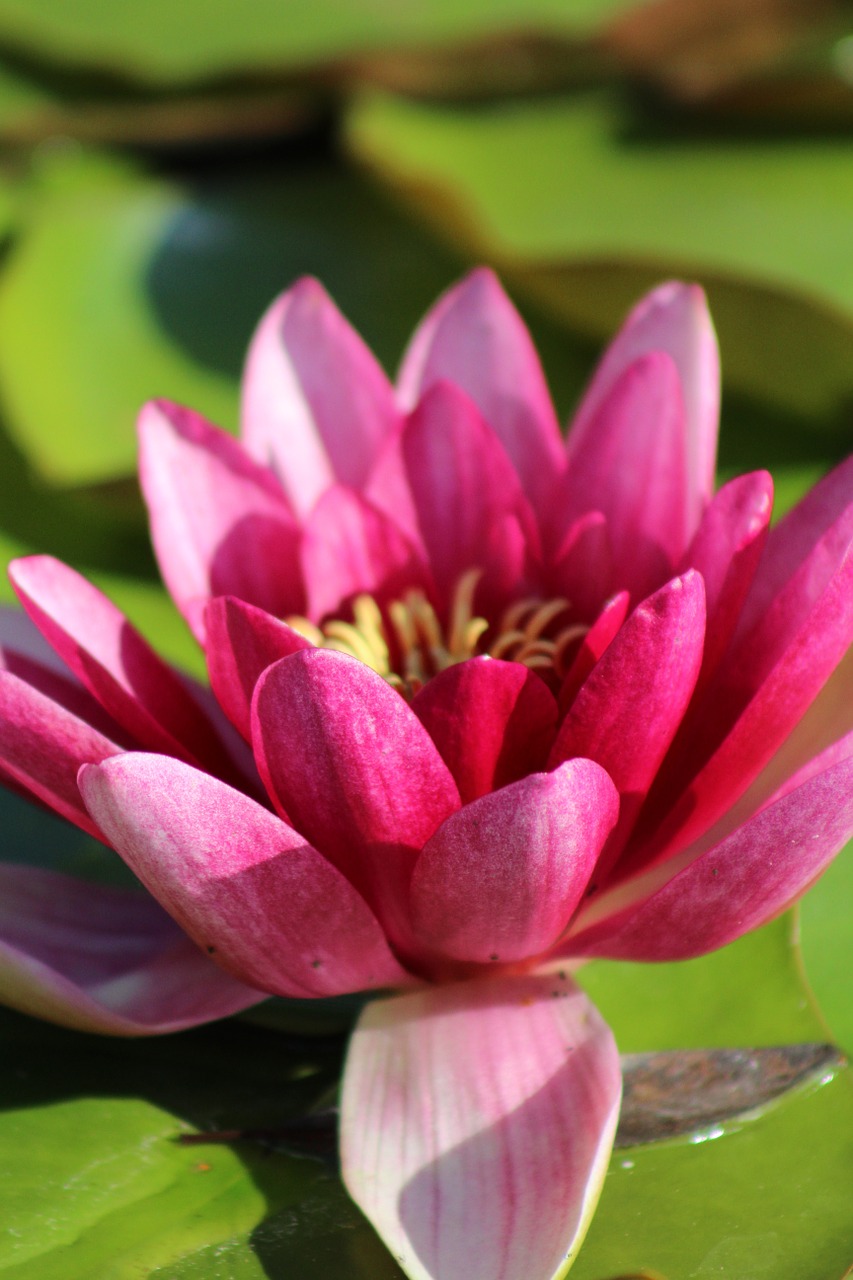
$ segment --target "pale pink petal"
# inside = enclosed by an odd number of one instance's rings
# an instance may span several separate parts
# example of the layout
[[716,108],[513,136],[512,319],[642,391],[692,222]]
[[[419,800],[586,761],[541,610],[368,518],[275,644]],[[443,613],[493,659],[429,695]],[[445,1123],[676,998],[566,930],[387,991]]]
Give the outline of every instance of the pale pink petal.
[[572,434],[568,443],[568,466],[557,503],[562,528],[568,528],[584,513],[593,510],[605,515],[615,578],[604,589],[625,588],[640,599],[672,575],[686,550],[695,528],[692,512],[694,498],[688,482],[685,413],[678,372],[672,358],[664,352],[648,352],[626,367],[603,397],[585,432]]
[[420,529],[440,597],[447,601],[462,574],[474,566],[483,569],[482,595],[501,597],[518,589],[526,566],[525,549],[536,550],[537,540],[533,515],[505,450],[470,399],[450,383],[435,383],[426,393],[407,423],[401,446]]
[[483,964],[516,963],[544,953],[561,936],[585,891],[606,838],[618,820],[619,796],[608,775],[592,761],[575,759],[548,774],[537,773],[472,802],[450,817],[426,844],[413,872],[411,888],[413,926],[427,949],[455,960]]
[[191,943],[163,910],[146,894],[94,884],[37,868],[0,864],[0,1001],[23,1012],[67,1026],[104,1034],[134,1036],[172,1032],[234,1014],[266,998],[216,967]]
[[243,385],[242,432],[246,446],[256,459],[273,467],[298,515],[304,517],[327,488],[336,481],[360,490],[385,439],[397,428],[400,418],[389,382],[371,353],[316,280],[304,278],[279,298],[262,318],[249,349]]
[[312,646],[308,640],[289,626],[264,611],[237,599],[225,596],[210,601],[205,612],[205,623],[207,635],[206,653],[211,685],[219,703],[231,721],[248,740],[251,736],[250,709],[255,685],[265,669],[279,659]]
[[253,461],[233,438],[207,423],[199,414],[161,400],[146,405],[139,418],[140,450],[140,481],[150,514],[152,538],[161,573],[172,595],[199,640],[203,641],[203,606],[210,596],[232,594],[277,614],[304,612],[304,598],[298,557],[299,527],[273,474]]
[[630,604],[629,592],[622,591],[606,602],[599,615],[584,637],[571,666],[565,677],[559,693],[559,715],[563,717],[591,672],[621,628],[627,616]]
[[159,657],[124,616],[98,589],[69,567],[48,556],[33,556],[11,563],[8,575],[31,619],[74,674],[115,721],[142,746],[195,760],[230,777],[235,768],[212,724],[190,692],[180,675]]
[[719,411],[719,356],[716,339],[703,291],[698,286],[672,281],[657,287],[635,307],[605,353],[570,428],[569,452],[584,445],[604,400],[627,367],[647,353],[661,351],[669,354],[677,367],[686,416],[687,523],[691,532],[697,527],[705,506],[713,495]]
[[0,670],[0,761],[5,772],[19,787],[65,818],[100,838],[100,833],[83,806],[76,783],[77,773],[81,764],[98,762],[120,752],[122,748],[62,705],[7,670]]
[[562,724],[548,763],[551,768],[576,755],[594,759],[607,770],[621,794],[620,825],[602,862],[602,873],[608,869],[627,835],[689,703],[701,665],[704,631],[704,591],[701,577],[692,570],[652,595],[631,614],[580,690]]
[[685,849],[675,863],[665,864],[614,890],[609,904],[603,897],[589,917],[579,915],[566,949],[573,955],[597,955],[620,959],[659,961],[689,958],[723,946],[773,918],[788,907],[812,884],[853,834],[853,759],[848,755],[767,806],[722,841],[704,850]]
[[736,478],[721,488],[710,503],[684,560],[684,568],[692,567],[701,573],[705,584],[708,623],[700,684],[705,682],[717,666],[734,632],[764,547],[773,504],[773,480],[767,472],[757,472]]
[[455,780],[464,804],[544,767],[556,727],[556,700],[540,678],[521,664],[482,656],[451,666],[428,682],[412,699],[412,708],[436,745]]
[[367,988],[401,985],[408,979],[391,954],[375,916],[345,878],[289,826],[240,792],[174,759],[147,754],[127,754],[102,766],[85,766],[78,781],[88,810],[136,875],[202,949],[228,972],[263,991],[288,996],[326,996]]
[[479,267],[441,297],[420,324],[405,355],[398,379],[399,396],[406,409],[412,410],[426,390],[439,381],[453,382],[471,397],[500,440],[521,479],[526,494],[537,509],[548,503],[554,483],[564,466],[558,423],[539,359],[527,329],[493,272]]
[[381,603],[401,598],[409,588],[426,584],[427,570],[422,557],[394,520],[353,490],[334,484],[323,495],[305,522],[301,556],[308,597],[307,614],[315,622],[328,616],[343,617],[355,595],[368,594]]
[[252,714],[255,753],[261,775],[273,798],[295,827],[352,880],[374,906],[395,941],[407,942],[407,926],[401,911],[408,879],[417,854],[442,821],[459,807],[458,789],[428,734],[401,695],[360,661],[330,650],[314,649],[285,658],[267,670],[257,686]]
[[618,1054],[610,1031],[586,997],[566,979],[530,976],[440,986],[367,1005],[353,1034],[344,1073],[341,1119],[342,1174],[348,1191],[369,1218],[410,1280],[558,1280],[576,1255],[600,1194],[616,1126],[621,1086]]

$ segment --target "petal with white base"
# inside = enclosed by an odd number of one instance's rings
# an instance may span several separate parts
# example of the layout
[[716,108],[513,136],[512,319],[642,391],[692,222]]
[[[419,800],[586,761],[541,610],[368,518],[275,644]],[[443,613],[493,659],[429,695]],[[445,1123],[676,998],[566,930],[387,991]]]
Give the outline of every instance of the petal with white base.
[[369,1218],[410,1280],[559,1280],[573,1262],[600,1193],[617,1121],[621,1085],[618,1053],[611,1033],[587,998],[566,979],[536,974],[434,987],[368,1005],[352,1037],[344,1075],[341,1120],[342,1172],[348,1191]]

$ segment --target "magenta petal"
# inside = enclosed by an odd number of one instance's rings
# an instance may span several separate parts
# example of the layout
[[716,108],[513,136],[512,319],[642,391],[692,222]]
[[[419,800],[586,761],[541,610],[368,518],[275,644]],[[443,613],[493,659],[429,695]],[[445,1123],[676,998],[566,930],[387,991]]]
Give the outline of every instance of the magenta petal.
[[601,1190],[617,1121],[621,1087],[618,1053],[612,1035],[585,995],[567,981],[541,975],[455,984],[371,1003],[363,1012],[352,1038],[344,1072],[341,1118],[341,1157],[344,1183],[411,1280],[558,1280],[578,1251]]
[[571,602],[573,615],[585,621],[595,618],[610,590],[610,585],[614,580],[613,553],[605,516],[600,511],[589,511],[569,523],[561,541],[551,559],[548,575],[551,596],[564,598]]
[[316,280],[304,278],[279,298],[262,318],[249,349],[243,386],[242,431],[246,446],[260,462],[271,464],[299,516],[304,517],[327,488],[336,481],[360,490],[384,440],[397,428],[400,418],[390,384],[376,360]]
[[559,717],[563,717],[591,672],[622,627],[630,607],[630,596],[628,592],[622,591],[606,602],[599,615],[584,637],[560,689],[558,701]]
[[307,616],[316,622],[327,616],[341,617],[350,601],[359,594],[369,594],[382,603],[403,597],[407,589],[424,583],[427,571],[421,556],[393,519],[357,493],[340,485],[334,485],[325,492],[306,521],[301,555],[308,596]]
[[33,556],[13,562],[9,569],[10,578],[29,616],[74,674],[118,724],[141,745],[204,763],[229,775],[234,767],[211,723],[177,672],[161,659],[122,614],[98,589],[63,563],[48,556]]
[[548,501],[554,484],[564,465],[558,423],[538,356],[526,327],[492,271],[480,267],[440,298],[419,326],[404,357],[398,381],[400,397],[407,409],[413,408],[425,392],[438,381],[452,382],[470,396],[501,442],[520,477],[527,496],[537,509]]
[[100,838],[100,834],[82,804],[76,782],[77,773],[81,764],[98,762],[120,752],[121,748],[83,720],[8,671],[0,670],[0,763],[8,775],[21,787],[65,818]]
[[[853,760],[849,756],[770,804],[733,833],[704,852],[687,849],[677,860],[684,869],[672,876],[672,866],[665,865],[613,891],[613,915],[592,926],[579,917],[576,937],[570,944],[570,953],[636,960],[661,961],[688,958],[719,948],[775,917],[798,899],[853,835]],[[661,889],[657,887],[663,875],[670,877]],[[601,902],[595,914],[603,914],[606,903]],[[623,897],[632,899],[632,905],[621,905]]]
[[685,558],[685,564],[701,573],[705,584],[707,618],[706,639],[701,682],[706,681],[717,665],[733,634],[762,553],[772,510],[773,494],[772,478],[765,472],[757,472],[736,478],[721,488],[710,503]]
[[645,596],[675,571],[694,531],[691,504],[695,496],[689,490],[684,406],[678,372],[672,358],[664,352],[649,352],[625,368],[602,400],[584,432],[572,431],[568,443],[568,467],[557,506],[565,528],[588,510],[600,511],[605,518],[616,579],[612,585],[629,589],[636,598]]
[[449,383],[436,383],[429,389],[408,421],[401,446],[422,538],[427,550],[440,597],[448,599],[462,574],[474,565],[484,570],[483,590],[499,596],[517,588],[524,567],[525,546],[536,547],[537,539],[533,515],[505,450],[470,399]]
[[697,286],[671,281],[656,288],[636,305],[605,353],[571,426],[568,446],[573,450],[582,446],[606,397],[627,367],[650,352],[666,352],[676,364],[686,417],[686,461],[688,526],[692,533],[713,493],[719,410],[719,355],[714,331],[703,291]]
[[295,652],[313,647],[310,642],[292,628],[264,611],[232,597],[218,597],[210,602],[205,610],[206,653],[211,685],[219,703],[231,721],[247,739],[251,738],[250,708],[255,686],[263,671],[274,662]]
[[556,726],[556,700],[538,676],[521,664],[484,657],[478,657],[450,667],[428,682],[414,697],[411,707],[429,734],[454,778],[464,804],[544,767]]
[[257,686],[253,710],[253,737],[259,769],[272,797],[300,831],[376,903],[384,923],[400,937],[404,926],[399,916],[411,867],[424,843],[459,804],[458,791],[432,740],[404,699],[379,676],[357,660],[330,650],[316,649],[295,654],[270,667]]
[[571,760],[549,774],[537,773],[464,806],[443,824],[425,846],[412,876],[411,895],[413,925],[425,947],[453,959],[475,963],[515,963],[543,953],[562,935],[589,882],[599,854],[619,814],[619,795],[605,771],[589,760]]
[[127,1036],[172,1032],[230,1015],[256,1003],[265,997],[215,967],[184,935],[164,911],[146,894],[94,884],[35,868],[0,864],[0,1001],[23,1012],[85,1031]]
[[80,786],[88,810],[137,876],[202,949],[237,978],[267,992],[292,996],[322,996],[405,983],[408,977],[392,957],[375,917],[348,881],[296,832],[243,794],[179,761],[147,754],[127,754],[100,767],[90,766],[81,771]]
[[164,401],[150,402],[140,414],[140,480],[151,518],[152,537],[161,572],[170,592],[199,639],[203,640],[203,605],[211,595],[232,594],[277,614],[303,612],[304,602],[298,558],[299,527],[273,474],[253,461],[234,439],[210,425],[199,414]]
[[[807,599],[795,634],[765,677],[761,654],[753,655],[744,644],[726,655],[715,678],[708,684],[702,719],[691,723],[692,739],[673,762],[670,771],[654,794],[654,815],[662,823],[646,856],[656,857],[675,845],[682,848],[712,826],[749,787],[793,734],[844,660],[853,639],[853,552],[851,548],[810,612]],[[734,717],[734,723],[721,742],[720,728]],[[676,803],[679,778],[689,779]],[[754,680],[761,680],[755,692],[750,687]],[[802,572],[809,574],[812,565],[807,564]]]
[[647,599],[631,614],[581,688],[563,722],[550,757],[550,768],[576,755],[594,759],[608,771],[623,798],[618,839],[624,840],[687,708],[700,669],[704,635],[704,591],[701,577],[693,571],[676,579]]

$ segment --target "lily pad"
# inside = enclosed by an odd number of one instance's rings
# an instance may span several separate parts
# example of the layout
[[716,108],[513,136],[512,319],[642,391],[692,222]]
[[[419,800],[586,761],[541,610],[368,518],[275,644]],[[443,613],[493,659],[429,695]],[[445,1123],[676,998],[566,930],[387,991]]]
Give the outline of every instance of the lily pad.
[[588,91],[562,97],[455,109],[382,94],[364,95],[350,111],[347,138],[353,153],[404,196],[412,208],[470,254],[497,263],[570,325],[601,338],[613,328],[631,300],[652,283],[674,273],[706,284],[722,344],[726,388],[784,414],[810,419],[830,449],[850,446],[849,407],[853,390],[853,258],[849,230],[853,214],[853,179],[848,140],[839,136],[752,136],[742,131],[709,135],[671,127],[615,93]]
[[538,28],[579,35],[590,31],[637,0],[576,0],[569,10],[561,0],[435,0],[419,5],[390,5],[379,0],[293,0],[284,6],[276,0],[254,0],[249,21],[240,5],[219,5],[213,15],[205,0],[186,0],[178,5],[162,0],[140,0],[134,5],[117,7],[102,0],[65,0],[61,6],[49,0],[4,0],[0,7],[0,39],[33,56],[84,66],[117,69],[147,82],[164,83],[210,77],[234,70],[271,70],[327,61],[358,49],[391,48],[469,38],[486,31]]

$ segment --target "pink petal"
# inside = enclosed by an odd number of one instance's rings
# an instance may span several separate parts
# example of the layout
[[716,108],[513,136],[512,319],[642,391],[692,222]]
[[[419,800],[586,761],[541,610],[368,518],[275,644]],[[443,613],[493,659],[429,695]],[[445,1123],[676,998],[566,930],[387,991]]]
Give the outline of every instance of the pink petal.
[[352,599],[359,594],[369,594],[382,603],[401,598],[409,588],[425,584],[426,566],[412,543],[391,518],[357,493],[340,485],[332,485],[324,494],[306,521],[302,549],[302,562],[308,597],[308,616],[316,622],[327,616],[342,617]]
[[76,783],[76,776],[81,764],[99,762],[123,749],[62,705],[7,670],[0,670],[0,759],[4,772],[28,794],[96,837],[102,837],[83,806]]
[[407,977],[392,956],[375,917],[346,879],[295,831],[240,792],[178,761],[147,754],[127,754],[99,767],[84,767],[79,780],[85,803],[106,836],[144,884],[202,949],[238,979],[271,993],[305,998],[406,983]]
[[622,591],[608,600],[584,638],[560,689],[559,700],[559,713],[562,718],[591,672],[621,628],[628,613],[630,602],[630,593]]
[[405,942],[408,931],[402,911],[411,866],[427,839],[460,804],[457,788],[435,745],[404,699],[374,672],[353,658],[330,650],[316,649],[295,654],[270,667],[257,685],[253,710],[253,736],[259,769],[273,799],[290,821],[374,903],[381,918],[396,940]]
[[[609,912],[605,900],[598,903],[593,917],[579,916],[567,949],[572,955],[583,954],[622,959],[661,961],[693,957],[720,947],[765,923],[790,906],[816,879],[853,834],[853,759],[848,756],[773,802],[722,841],[705,850],[686,849],[675,864],[666,864],[620,887],[612,895]],[[675,866],[684,867],[673,876]]]
[[151,518],[152,537],[161,573],[171,593],[199,640],[203,640],[203,605],[211,595],[232,594],[277,614],[304,612],[304,599],[298,557],[299,527],[273,474],[253,461],[233,438],[211,426],[199,414],[164,401],[150,402],[140,414],[140,480]]
[[581,689],[562,724],[548,764],[552,768],[571,757],[582,756],[595,760],[607,770],[621,794],[620,824],[600,870],[603,875],[633,825],[642,802],[687,708],[701,665],[704,634],[704,591],[701,577],[692,571],[673,581],[638,606],[615,637]]
[[548,501],[555,481],[564,467],[558,423],[539,359],[526,327],[492,271],[481,267],[443,295],[420,324],[404,357],[398,381],[399,396],[407,409],[412,409],[424,393],[438,381],[451,382],[467,393],[496,433],[520,477],[526,494],[537,509]]
[[685,558],[685,567],[692,567],[701,573],[705,584],[707,616],[706,641],[701,682],[706,681],[718,664],[734,632],[764,547],[772,509],[773,495],[772,477],[764,471],[736,478],[721,488],[710,503]]
[[412,708],[429,734],[453,776],[464,804],[543,768],[556,726],[556,700],[539,677],[522,665],[482,656],[449,667],[425,685],[412,700]]
[[[853,550],[849,551],[815,605],[802,614],[796,635],[743,707],[744,690],[735,691],[742,675],[747,692],[753,679],[762,677],[763,657],[741,647],[727,656],[707,690],[701,719],[693,726],[693,736],[659,780],[644,819],[644,830],[651,830],[656,820],[660,825],[649,846],[642,853],[643,863],[668,855],[668,849],[688,844],[710,828],[744,793],[794,731],[846,655],[853,638]],[[733,709],[740,714],[720,743],[720,727],[733,717]],[[732,677],[728,689],[723,681],[727,674]]]
[[577,1253],[599,1196],[616,1125],[621,1087],[618,1055],[611,1033],[587,998],[567,981],[538,975],[455,984],[370,1003],[362,1014],[351,1041],[344,1075],[341,1120],[342,1171],[345,1184],[411,1280],[557,1280]]
[[719,410],[719,355],[714,331],[703,292],[698,286],[672,281],[656,288],[636,305],[605,353],[571,426],[569,441],[570,451],[583,447],[602,404],[625,369],[648,352],[667,352],[677,367],[686,417],[686,506],[690,532],[696,529],[705,506],[713,495]]
[[572,431],[568,444],[568,468],[557,504],[565,528],[590,509],[604,514],[616,579],[604,589],[627,588],[636,597],[647,595],[671,575],[686,550],[695,527],[692,510],[696,495],[690,491],[687,467],[686,419],[678,371],[671,357],[663,352],[649,352],[628,365],[613,383],[583,432]]
[[250,708],[255,685],[266,668],[283,657],[312,647],[310,642],[292,628],[264,611],[237,599],[225,596],[210,601],[205,612],[205,626],[207,635],[206,652],[211,685],[218,701],[232,722],[248,740],[251,736]]
[[368,348],[347,322],[317,281],[305,277],[278,299],[262,319],[249,349],[243,387],[242,430],[247,449],[261,462],[272,464],[297,514],[303,518],[334,481],[362,490],[371,466],[386,438],[397,428],[400,418],[388,380]]
[[569,524],[551,562],[548,574],[549,596],[566,598],[571,603],[573,615],[585,622],[595,617],[610,591],[614,576],[613,554],[605,516],[600,511],[587,511]]
[[208,718],[191,695],[179,674],[159,657],[123,615],[98,589],[63,563],[48,556],[32,556],[9,565],[10,578],[30,618],[84,686],[117,723],[141,745],[203,763],[229,777],[235,768]]
[[475,566],[483,569],[482,593],[500,596],[516,591],[526,567],[526,547],[535,548],[537,539],[532,512],[523,494],[517,476],[500,442],[466,395],[448,383],[435,383],[426,393],[409,420],[402,439],[402,451],[423,541],[426,547],[440,597],[447,601],[463,572]]
[[161,908],[145,894],[85,882],[44,870],[0,863],[0,1001],[21,1011],[64,1025],[103,1034],[131,1036],[172,1032],[231,1015],[265,998],[215,967],[181,932]]
[[537,773],[470,803],[448,819],[428,841],[414,869],[411,888],[412,913],[415,929],[427,948],[451,959],[481,964],[522,962],[545,952],[563,933],[585,890],[606,839],[619,815],[619,795],[605,771],[589,760],[571,760],[549,774]]

